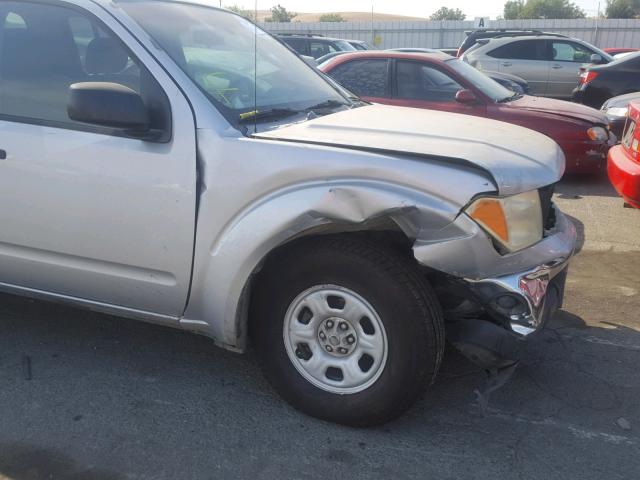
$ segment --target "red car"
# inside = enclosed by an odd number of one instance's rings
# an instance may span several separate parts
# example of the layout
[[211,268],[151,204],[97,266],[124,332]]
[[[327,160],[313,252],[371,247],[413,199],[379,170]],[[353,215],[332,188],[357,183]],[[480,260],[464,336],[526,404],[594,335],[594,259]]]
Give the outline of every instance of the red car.
[[382,51],[348,53],[334,58],[322,65],[321,70],[348,89],[366,100],[377,103],[447,111],[484,117],[520,125],[545,134],[555,140],[562,148],[566,157],[567,172],[592,173],[604,170],[608,151],[617,139],[610,133],[606,116],[599,111],[586,106],[565,101],[517,94],[503,87],[463,61],[443,54],[405,53]]
[[632,101],[629,105],[629,112],[626,127],[622,139],[621,144],[614,147],[609,151],[608,158],[608,175],[611,182],[615,188],[627,203],[637,208],[640,208],[640,125],[640,101]]
[[613,56],[614,55],[622,53],[626,53],[639,51],[640,49],[636,48],[625,48],[609,47],[611,48],[607,48],[601,49],[604,51],[609,54]]

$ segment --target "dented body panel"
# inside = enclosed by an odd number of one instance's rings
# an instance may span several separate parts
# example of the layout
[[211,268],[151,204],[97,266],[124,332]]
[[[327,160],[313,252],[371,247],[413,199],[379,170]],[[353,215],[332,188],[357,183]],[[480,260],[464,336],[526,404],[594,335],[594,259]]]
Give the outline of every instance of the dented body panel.
[[[185,327],[213,336],[225,345],[242,349],[244,345],[244,304],[251,276],[273,249],[300,235],[328,225],[335,231],[366,230],[372,221],[389,220],[412,239],[436,239],[457,217],[461,209],[479,192],[495,192],[497,188],[485,173],[473,167],[455,163],[450,165],[440,159],[432,160],[330,147],[252,138],[222,138],[212,130],[202,129],[197,131],[202,186],[200,196],[192,288],[189,304],[180,323]],[[427,191],[424,186],[427,177],[433,187]],[[219,151],[227,152],[229,157],[221,158]],[[460,186],[452,191],[451,184]]]

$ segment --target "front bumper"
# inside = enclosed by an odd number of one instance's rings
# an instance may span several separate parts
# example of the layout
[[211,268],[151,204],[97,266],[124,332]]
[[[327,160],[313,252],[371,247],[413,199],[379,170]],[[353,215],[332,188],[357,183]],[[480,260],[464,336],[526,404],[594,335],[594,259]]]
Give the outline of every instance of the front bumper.
[[569,258],[559,258],[554,261],[546,263],[526,271],[506,276],[475,281],[469,281],[469,287],[489,315],[519,336],[527,336],[543,328],[546,322],[562,305]]
[[625,151],[623,145],[619,145],[609,150],[608,161],[608,176],[613,186],[626,202],[640,209],[640,162],[633,159]]
[[609,131],[609,136],[607,141],[600,142],[592,141],[564,142],[560,144],[566,159],[566,172],[570,173],[589,174],[601,172],[606,168],[607,154],[610,148],[617,143],[617,137],[613,132]]
[[460,227],[469,228],[468,235],[443,242],[414,246],[414,254],[420,263],[447,274],[449,278],[454,277],[454,283],[462,287],[461,296],[480,307],[477,313],[490,317],[491,322],[520,337],[527,336],[543,327],[545,323],[562,304],[568,263],[574,252],[577,236],[575,228],[571,221],[556,208],[556,224],[552,231],[547,231],[545,238],[536,244],[520,251],[501,256],[495,249],[485,233],[476,229],[472,220],[460,216],[457,221]]

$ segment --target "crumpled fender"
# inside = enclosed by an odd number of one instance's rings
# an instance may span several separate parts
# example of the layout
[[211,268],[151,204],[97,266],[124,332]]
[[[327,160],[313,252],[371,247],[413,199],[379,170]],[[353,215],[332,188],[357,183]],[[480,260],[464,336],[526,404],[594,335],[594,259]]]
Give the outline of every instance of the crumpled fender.
[[181,322],[185,328],[202,332],[221,342],[225,347],[243,350],[245,345],[246,294],[250,278],[260,264],[273,249],[308,230],[325,224],[359,225],[384,217],[392,220],[411,238],[437,238],[439,232],[454,220],[460,207],[416,190],[373,181],[332,182],[288,188],[251,205],[235,218],[215,239],[209,250],[209,264],[204,270],[204,277],[194,285],[189,305]]

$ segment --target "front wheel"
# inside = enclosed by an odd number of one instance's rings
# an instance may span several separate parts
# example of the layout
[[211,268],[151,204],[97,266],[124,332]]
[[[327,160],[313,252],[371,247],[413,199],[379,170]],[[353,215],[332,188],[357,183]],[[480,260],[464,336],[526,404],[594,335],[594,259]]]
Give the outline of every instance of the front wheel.
[[268,378],[280,394],[299,410],[322,419],[355,426],[379,424],[398,416],[413,404],[425,387],[436,375],[444,350],[444,332],[442,314],[431,289],[410,260],[393,249],[358,237],[328,236],[299,242],[267,262],[257,282],[257,290],[252,309],[252,335],[258,355]]

